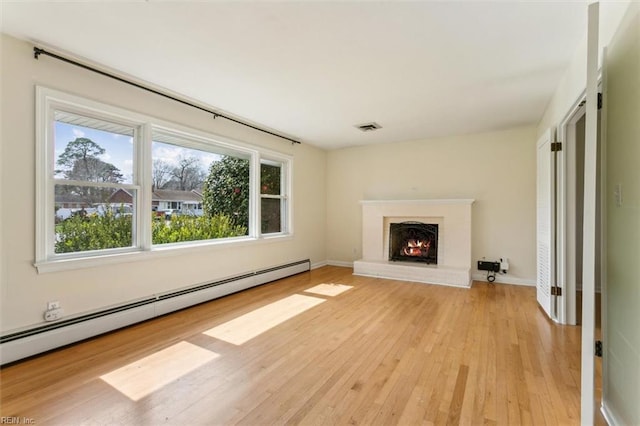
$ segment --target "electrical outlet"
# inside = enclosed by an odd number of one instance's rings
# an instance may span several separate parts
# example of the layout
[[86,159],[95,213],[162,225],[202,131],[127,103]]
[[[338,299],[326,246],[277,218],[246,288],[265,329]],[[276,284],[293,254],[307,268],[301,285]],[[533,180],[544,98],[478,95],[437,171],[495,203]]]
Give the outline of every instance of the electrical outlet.
[[509,265],[508,258],[501,258],[500,261],[500,269],[503,271],[501,272],[506,274],[509,269]]
[[58,308],[59,309],[54,309],[45,311],[44,316],[45,321],[54,321],[59,319],[63,317],[64,312],[62,309]]
[[58,301],[51,301],[47,303],[47,311],[58,309],[60,309],[60,302]]

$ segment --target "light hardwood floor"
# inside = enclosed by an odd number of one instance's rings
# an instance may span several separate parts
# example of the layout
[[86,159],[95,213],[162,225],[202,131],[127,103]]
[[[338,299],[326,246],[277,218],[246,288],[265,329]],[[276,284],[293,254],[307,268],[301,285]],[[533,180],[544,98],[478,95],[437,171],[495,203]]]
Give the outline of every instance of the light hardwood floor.
[[[111,424],[117,425],[274,424],[373,424],[382,425],[453,424],[550,425],[579,423],[580,349],[580,328],[553,324],[537,307],[534,288],[475,282],[471,290],[352,276],[349,268],[324,267],[123,329],[5,367],[1,372],[1,416],[26,416],[40,425]],[[321,283],[353,286],[349,289],[323,286],[344,291],[332,296],[304,291]]]

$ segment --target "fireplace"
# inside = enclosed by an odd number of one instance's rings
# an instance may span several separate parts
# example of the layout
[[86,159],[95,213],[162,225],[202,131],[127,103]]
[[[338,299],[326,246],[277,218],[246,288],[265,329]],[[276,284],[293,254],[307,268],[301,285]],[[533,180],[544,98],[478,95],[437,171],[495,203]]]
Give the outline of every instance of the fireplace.
[[[354,274],[357,275],[434,284],[441,284],[469,288],[471,284],[471,247],[472,199],[434,199],[430,200],[364,200],[360,202],[362,206],[362,258],[353,262]],[[393,245],[390,238],[392,224],[401,225],[411,221],[426,224],[436,224],[438,229],[424,235],[416,232],[415,236],[427,240],[421,243],[411,242],[415,246],[406,251],[414,256],[403,257],[401,262],[390,260]],[[424,249],[431,236],[428,250]]]
[[438,224],[431,224],[419,222],[403,222],[401,223],[390,223],[389,236],[389,260],[394,261],[398,261],[421,262],[429,264],[437,264],[438,256]]

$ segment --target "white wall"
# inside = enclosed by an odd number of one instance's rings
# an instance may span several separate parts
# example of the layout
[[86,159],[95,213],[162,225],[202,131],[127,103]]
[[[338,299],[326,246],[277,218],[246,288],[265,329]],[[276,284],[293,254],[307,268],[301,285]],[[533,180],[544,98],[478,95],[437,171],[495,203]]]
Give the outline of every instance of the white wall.
[[493,259],[508,256],[511,268],[504,282],[535,284],[536,144],[535,127],[521,127],[504,131],[337,150],[328,153],[327,168],[327,258],[334,263],[349,263],[362,257],[362,229],[360,200],[469,198],[475,199],[472,209],[472,262],[482,258]]
[[[45,56],[33,60],[33,45],[2,34],[2,108],[1,207],[0,212],[2,267],[0,271],[1,319],[2,332],[40,324],[47,300],[59,300],[68,315],[79,314],[151,295],[257,269],[309,258],[313,263],[325,261],[325,246],[326,152],[307,145],[293,145],[287,141],[251,130],[223,119],[213,120],[210,115]],[[293,187],[295,236],[292,240],[230,248],[211,248],[142,261],[70,271],[39,274],[33,266],[35,249],[35,85],[42,85],[234,139],[294,156],[294,180]]]

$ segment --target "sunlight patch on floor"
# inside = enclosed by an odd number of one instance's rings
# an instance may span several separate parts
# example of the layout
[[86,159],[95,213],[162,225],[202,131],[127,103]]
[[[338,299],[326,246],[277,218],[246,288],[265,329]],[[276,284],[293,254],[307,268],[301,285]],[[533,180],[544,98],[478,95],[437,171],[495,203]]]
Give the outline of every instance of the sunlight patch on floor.
[[332,284],[334,283],[328,284],[324,283],[315,286],[311,288],[304,290],[305,292],[312,293],[320,295],[329,296],[336,296],[354,287],[350,286],[341,284]]
[[183,341],[104,375],[100,378],[135,402],[214,359],[220,356],[216,353]]
[[313,307],[325,302],[325,299],[295,294],[252,311],[239,317],[204,332],[207,335],[236,345],[240,345],[297,315]]

